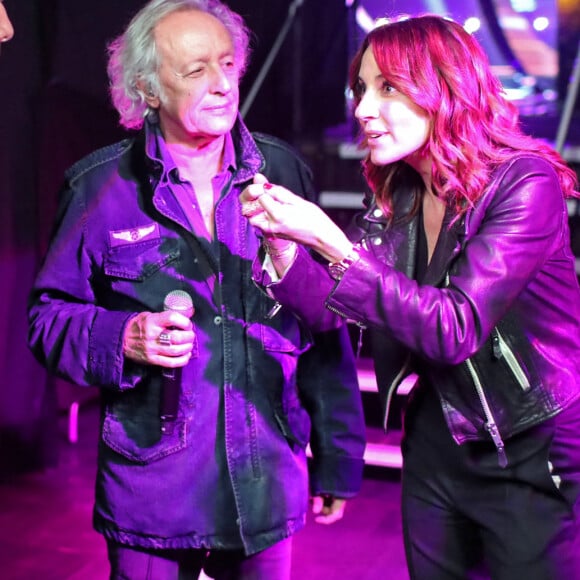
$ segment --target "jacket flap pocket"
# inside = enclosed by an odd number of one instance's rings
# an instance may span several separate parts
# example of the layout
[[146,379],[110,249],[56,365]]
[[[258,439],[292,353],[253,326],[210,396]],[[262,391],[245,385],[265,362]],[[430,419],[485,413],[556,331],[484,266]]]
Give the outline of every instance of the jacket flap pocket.
[[128,421],[121,421],[111,413],[105,417],[102,433],[104,443],[110,448],[131,462],[145,464],[153,462],[184,449],[186,445],[186,424],[178,420],[175,424],[175,428],[171,434],[162,434],[159,419]]
[[136,281],[143,281],[171,262],[179,258],[180,252],[176,240],[167,240],[158,240],[129,244],[112,248],[104,261],[104,271],[107,276]]

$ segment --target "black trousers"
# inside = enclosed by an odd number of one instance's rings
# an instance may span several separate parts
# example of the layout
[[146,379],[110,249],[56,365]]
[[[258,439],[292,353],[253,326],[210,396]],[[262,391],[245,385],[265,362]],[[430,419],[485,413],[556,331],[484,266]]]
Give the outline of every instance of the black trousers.
[[411,396],[404,423],[402,491],[402,508],[405,549],[411,580],[491,579],[498,580],[580,580],[580,402],[553,418],[506,441],[508,468],[499,467],[496,449],[492,442],[457,445],[449,434],[436,394],[424,387]]

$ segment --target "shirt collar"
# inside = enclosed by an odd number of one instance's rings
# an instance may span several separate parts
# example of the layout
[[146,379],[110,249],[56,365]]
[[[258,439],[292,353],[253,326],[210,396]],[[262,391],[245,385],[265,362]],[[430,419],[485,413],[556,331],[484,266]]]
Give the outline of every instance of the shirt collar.
[[[178,175],[178,168],[167,147],[166,142],[162,134],[157,115],[155,114],[150,114],[145,119],[146,148],[145,149],[147,156],[151,161],[161,163],[165,175]],[[237,167],[236,155],[232,136],[231,132],[225,136],[223,161],[222,165],[223,169],[222,172],[233,172]]]

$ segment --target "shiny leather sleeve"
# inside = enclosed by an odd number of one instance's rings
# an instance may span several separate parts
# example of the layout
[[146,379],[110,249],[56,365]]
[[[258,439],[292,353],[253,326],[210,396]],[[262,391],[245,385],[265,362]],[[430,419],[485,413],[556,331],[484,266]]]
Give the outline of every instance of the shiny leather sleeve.
[[[439,279],[446,270],[449,282],[442,287],[421,285],[367,252],[361,252],[361,258],[350,267],[327,301],[328,306],[353,319],[388,332],[410,349],[428,359],[445,364],[458,364],[474,354],[484,342],[493,327],[509,309],[514,309],[524,321],[530,340],[543,339],[544,333],[578,332],[579,306],[578,291],[569,244],[566,207],[556,174],[548,163],[535,156],[525,156],[507,164],[492,182],[486,193],[465,221],[465,241],[456,244],[450,256],[437,257],[437,251],[429,267],[428,278]],[[559,326],[560,330],[548,328],[552,324]],[[563,335],[555,341],[566,341]]]

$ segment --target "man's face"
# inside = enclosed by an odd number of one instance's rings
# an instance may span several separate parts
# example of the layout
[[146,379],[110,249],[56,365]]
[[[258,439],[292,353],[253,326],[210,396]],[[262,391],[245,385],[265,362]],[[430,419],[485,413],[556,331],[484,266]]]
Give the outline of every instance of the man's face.
[[0,1],[0,43],[6,42],[12,38],[14,34],[14,30],[3,3]]
[[148,98],[148,105],[158,109],[161,127],[167,143],[201,146],[223,136],[231,130],[236,119],[239,101],[239,76],[241,63],[237,61],[232,40],[224,26],[213,16],[196,10],[174,12],[159,22],[155,30],[155,39],[160,57],[159,79],[162,89],[161,97]]

